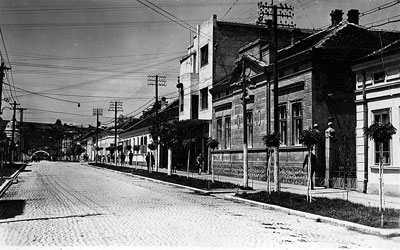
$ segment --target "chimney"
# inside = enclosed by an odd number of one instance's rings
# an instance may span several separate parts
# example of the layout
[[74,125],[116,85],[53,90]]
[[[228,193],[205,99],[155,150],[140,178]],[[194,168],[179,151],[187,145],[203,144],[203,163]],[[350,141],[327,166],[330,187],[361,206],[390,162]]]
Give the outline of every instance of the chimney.
[[332,10],[330,14],[331,18],[331,26],[335,26],[339,24],[343,19],[342,17],[343,15],[343,11],[339,9],[334,9],[336,10]]
[[355,9],[350,9],[347,14],[349,24],[350,23],[357,24],[358,26],[359,22],[359,17],[360,13],[359,10]]

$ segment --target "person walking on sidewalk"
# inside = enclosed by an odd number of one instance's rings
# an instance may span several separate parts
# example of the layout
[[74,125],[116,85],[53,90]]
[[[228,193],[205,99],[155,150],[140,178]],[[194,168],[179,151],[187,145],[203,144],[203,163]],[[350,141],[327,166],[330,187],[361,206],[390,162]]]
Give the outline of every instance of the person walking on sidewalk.
[[125,164],[125,159],[126,157],[124,153],[122,151],[120,156],[121,160],[121,166],[124,166]]
[[[311,183],[311,187],[312,191],[314,189],[313,176],[317,168],[317,160],[315,154],[311,153],[311,172],[310,176],[307,177],[310,178]],[[309,155],[308,153],[305,157],[303,164],[303,170],[307,165],[307,172],[308,170],[308,159]]]
[[199,175],[201,175],[202,169],[203,158],[201,154],[199,154],[196,159],[197,165],[199,171]]
[[151,169],[150,168],[150,154],[148,151],[145,158],[147,166],[147,170]]
[[132,165],[133,155],[132,151],[130,151],[129,154],[129,165]]
[[153,154],[149,154],[151,155],[151,159],[150,157],[151,161],[150,166],[153,171],[155,164],[155,158]]

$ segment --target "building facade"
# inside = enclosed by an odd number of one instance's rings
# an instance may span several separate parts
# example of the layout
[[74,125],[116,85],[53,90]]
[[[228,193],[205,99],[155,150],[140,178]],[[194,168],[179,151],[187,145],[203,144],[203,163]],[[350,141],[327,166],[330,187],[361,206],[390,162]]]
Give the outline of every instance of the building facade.
[[[326,171],[324,139],[316,147],[318,167],[315,176],[317,186],[327,185],[332,187],[356,189],[355,139],[356,117],[354,84],[355,76],[351,67],[355,59],[366,55],[379,48],[381,43],[388,44],[397,38],[400,33],[370,30],[358,24],[358,18],[348,18],[353,21],[342,21],[340,9],[331,12],[332,22],[330,26],[278,51],[279,64],[278,79],[278,124],[281,140],[279,160],[281,181],[285,183],[306,184],[306,173],[301,166],[308,151],[299,141],[302,130],[318,125],[321,131],[326,130],[328,122],[332,122],[337,134],[334,146],[339,150],[335,156],[337,161],[327,170],[331,173],[328,182],[324,180]],[[222,142],[219,149],[214,152],[214,167],[219,174],[243,176],[243,142],[244,138],[243,121],[247,121],[247,134],[249,179],[265,179],[266,167],[266,150],[262,140],[262,136],[274,131],[274,95],[272,69],[268,41],[258,40],[242,48],[233,73],[225,79],[215,83],[212,90],[213,110],[212,136]],[[349,11],[348,15],[359,12]],[[246,90],[242,85],[246,81]],[[246,99],[246,106],[242,104]],[[243,96],[244,91],[248,94]]]
[[[197,30],[192,43],[188,48],[188,53],[180,61],[180,76],[178,85],[179,97],[179,120],[192,120],[190,126],[198,130],[203,131],[203,140],[197,143],[194,152],[201,152],[207,160],[209,153],[206,143],[207,138],[211,136],[211,125],[213,120],[212,97],[210,93],[214,83],[229,76],[235,68],[235,62],[239,54],[239,49],[250,42],[260,38],[270,39],[271,35],[271,27],[249,24],[226,22],[217,20],[217,16],[213,15],[212,17],[201,25],[197,25]],[[281,35],[279,39],[281,46],[289,44],[314,32],[310,30],[290,29],[281,29]],[[206,167],[210,161],[206,161]],[[193,154],[192,159],[196,159]]]
[[384,154],[383,168],[384,194],[389,195],[400,196],[400,155],[395,152],[400,152],[400,134],[399,130],[400,126],[400,40],[399,40],[361,59],[353,66],[353,70],[356,74],[356,98],[357,126],[356,130],[357,136],[357,168],[358,190],[370,193],[379,193],[379,145],[370,140],[364,136],[363,127],[369,127],[373,122],[391,123],[397,130],[397,132],[388,143],[383,143],[383,156]]

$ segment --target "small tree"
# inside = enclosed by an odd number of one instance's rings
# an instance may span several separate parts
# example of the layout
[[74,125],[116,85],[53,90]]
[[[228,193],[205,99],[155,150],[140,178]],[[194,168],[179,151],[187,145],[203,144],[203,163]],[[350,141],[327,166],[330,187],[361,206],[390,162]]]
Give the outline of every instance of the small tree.
[[299,142],[306,146],[308,150],[308,158],[307,179],[307,200],[311,203],[312,199],[311,194],[311,177],[312,179],[311,172],[311,157],[313,145],[317,144],[320,140],[320,134],[318,130],[309,128],[310,129],[304,130],[302,131],[299,138]]
[[186,148],[187,148],[188,151],[187,156],[188,157],[187,160],[187,178],[189,178],[189,174],[190,158],[191,148],[196,142],[196,138],[190,138],[188,139],[184,139],[182,142],[183,147]]
[[379,210],[381,214],[381,227],[383,227],[383,206],[382,208],[383,200],[383,143],[386,143],[392,139],[392,135],[396,134],[396,128],[390,123],[381,123],[375,122],[368,127],[369,128],[364,128],[364,135],[366,136],[378,144],[379,148],[379,189],[380,203]]
[[213,155],[212,155],[214,151],[218,146],[219,145],[219,141],[218,140],[211,137],[209,137],[207,141],[208,148],[209,146],[211,150],[211,165],[212,179],[213,184],[214,182],[214,164]]
[[157,129],[155,125],[150,128],[149,131],[151,135],[152,138],[159,138],[159,142],[157,143],[162,143],[168,147],[168,158],[167,175],[170,176],[172,175],[172,149],[174,144],[178,142],[179,138],[178,137],[179,133],[177,132],[179,131],[178,126],[178,121],[164,121],[159,124],[159,128]]
[[280,140],[280,133],[273,132],[273,133],[268,134],[263,136],[262,139],[263,143],[267,150],[267,165],[266,169],[267,183],[267,191],[270,195],[271,192],[270,179],[271,157],[271,153],[273,148],[275,147],[279,147],[281,143]]

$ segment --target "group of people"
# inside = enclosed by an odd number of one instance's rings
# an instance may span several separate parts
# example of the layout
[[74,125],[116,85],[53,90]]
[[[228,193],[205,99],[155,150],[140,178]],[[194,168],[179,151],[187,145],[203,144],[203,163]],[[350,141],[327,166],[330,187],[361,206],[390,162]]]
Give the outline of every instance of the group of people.
[[148,171],[149,170],[151,166],[151,169],[153,169],[155,164],[155,159],[153,154],[150,154],[150,152],[147,152],[145,159],[146,161]]

